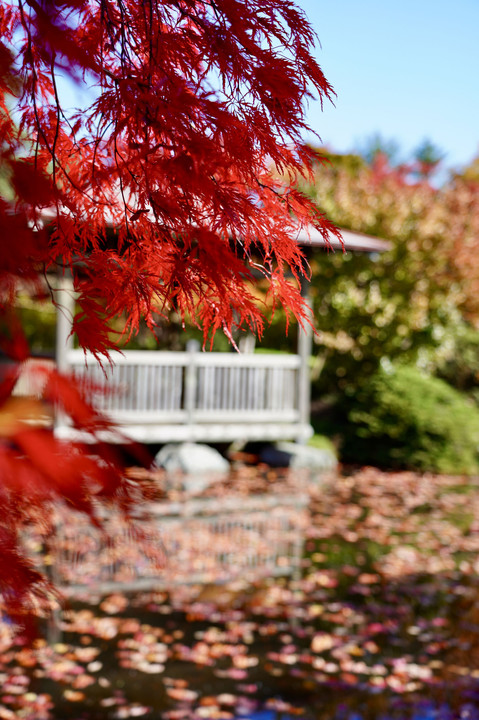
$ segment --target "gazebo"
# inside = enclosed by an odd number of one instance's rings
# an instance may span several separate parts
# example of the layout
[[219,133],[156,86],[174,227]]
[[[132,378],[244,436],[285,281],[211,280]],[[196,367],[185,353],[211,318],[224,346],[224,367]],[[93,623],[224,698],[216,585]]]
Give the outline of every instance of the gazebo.
[[[112,366],[101,369],[95,359],[72,347],[71,326],[74,298],[65,278],[57,298],[63,309],[58,314],[56,356],[57,365],[62,370],[73,373],[92,387],[105,384],[105,372],[108,382],[106,391],[92,393],[91,399],[96,406],[120,426],[125,437],[145,443],[190,442],[274,441],[291,439],[302,443],[311,435],[309,359],[312,347],[312,329],[298,328],[297,353],[288,354],[240,352],[236,353],[202,352],[193,344],[184,352],[127,350],[113,358]],[[390,245],[385,240],[344,230],[342,234],[345,251],[374,253],[386,251]],[[317,230],[299,231],[298,238],[307,255],[315,249],[326,247],[325,240]],[[62,437],[69,436],[72,431],[63,419],[58,419],[55,432]],[[342,250],[339,240],[331,235],[331,247]],[[302,295],[308,300],[308,283],[303,282]]]

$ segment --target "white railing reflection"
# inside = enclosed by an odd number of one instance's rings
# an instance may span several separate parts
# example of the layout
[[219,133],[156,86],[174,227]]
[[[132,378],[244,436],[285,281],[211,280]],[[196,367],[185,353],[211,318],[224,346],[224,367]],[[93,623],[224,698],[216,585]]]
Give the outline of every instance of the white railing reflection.
[[117,514],[103,517],[103,530],[96,528],[83,517],[68,510],[58,508],[56,512],[56,534],[47,538],[32,534],[26,540],[39,565],[46,561],[55,585],[67,596],[153,589],[172,589],[180,585],[222,583],[239,578],[248,582],[279,575],[291,575],[300,568],[304,530],[307,519],[307,499],[304,494],[288,495],[265,495],[239,500],[235,498],[217,500],[213,498],[189,500],[182,503],[166,502],[142,506],[132,520],[126,520]]

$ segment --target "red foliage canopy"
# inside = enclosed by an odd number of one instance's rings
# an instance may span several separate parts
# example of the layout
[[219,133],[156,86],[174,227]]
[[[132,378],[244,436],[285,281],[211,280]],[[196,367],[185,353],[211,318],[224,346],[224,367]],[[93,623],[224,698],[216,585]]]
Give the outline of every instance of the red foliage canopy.
[[[0,0],[0,148],[3,171],[13,191],[13,199],[0,198],[0,230],[8,240],[0,252],[0,301],[5,332],[0,340],[1,349],[21,360],[27,352],[8,310],[19,282],[35,281],[39,274],[68,268],[72,275],[80,308],[73,325],[82,346],[98,355],[107,354],[113,343],[107,332],[109,319],[124,313],[127,333],[134,331],[141,317],[153,328],[155,313],[173,306],[203,327],[205,336],[221,327],[229,336],[235,324],[244,324],[261,333],[263,319],[248,285],[253,267],[270,280],[271,296],[301,318],[303,303],[296,285],[287,278],[290,269],[296,277],[305,269],[295,238],[299,227],[312,223],[326,236],[334,229],[307,198],[295,189],[295,176],[309,170],[313,156],[301,139],[306,128],[303,105],[312,95],[330,99],[332,91],[312,53],[315,36],[303,12],[288,0]],[[29,456],[33,476],[65,495],[64,480],[69,471],[66,465],[55,466],[58,448],[23,431],[3,447],[2,463]],[[72,110],[62,102],[65,75],[73,88],[89,90],[90,102]],[[38,455],[44,452],[49,459],[39,464]],[[64,397],[57,382],[58,399]]]
[[[57,263],[72,269],[81,310],[74,323],[84,347],[98,353],[109,350],[104,328],[110,317],[126,312],[128,330],[134,330],[141,315],[153,327],[152,306],[166,308],[173,303],[209,331],[245,323],[261,332],[261,314],[245,282],[250,276],[251,248],[260,253],[262,273],[271,280],[271,294],[285,300],[293,313],[301,315],[302,304],[296,287],[286,279],[286,269],[302,272],[301,255],[295,242],[298,225],[313,222],[326,234],[332,228],[307,199],[294,190],[294,175],[310,167],[311,152],[301,140],[305,125],[303,104],[313,91],[325,98],[333,92],[311,53],[314,35],[304,15],[290,0],[219,0],[167,0],[139,3],[134,0],[2,1],[0,6],[2,102],[1,131],[3,161],[8,165],[16,195],[16,216],[4,204],[0,221],[10,229],[25,220],[22,238],[0,269],[2,273],[32,272],[39,264],[48,271]],[[62,105],[61,74],[73,83],[91,88],[91,105],[72,111]],[[52,215],[53,234],[32,236],[30,228],[40,229],[46,207]],[[273,176],[272,168],[289,177],[288,189]],[[9,112],[8,94],[16,96],[17,113]],[[107,230],[115,227],[115,243],[107,242]],[[82,279],[75,270],[82,263]]]

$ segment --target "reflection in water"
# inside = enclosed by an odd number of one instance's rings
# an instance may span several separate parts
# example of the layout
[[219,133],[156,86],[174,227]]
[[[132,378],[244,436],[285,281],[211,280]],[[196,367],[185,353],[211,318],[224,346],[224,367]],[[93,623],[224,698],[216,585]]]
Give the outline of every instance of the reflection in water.
[[[114,593],[87,603],[72,600],[63,615],[61,641],[50,647],[39,643],[33,648],[19,642],[14,647],[1,635],[0,676],[3,692],[0,697],[0,716],[76,720],[114,720],[137,716],[150,720],[479,720],[479,521],[479,479],[382,473],[370,468],[308,489],[310,518],[306,530],[300,577],[249,583],[238,577],[231,585],[181,586],[174,592]],[[244,495],[277,487],[272,476],[259,478],[242,478]]]
[[[437,702],[427,699],[418,699],[414,702],[401,701],[397,698],[390,698],[387,709],[371,715],[367,710],[363,713],[341,704],[340,699],[336,704],[335,708],[321,709],[313,707],[300,715],[303,720],[365,720],[373,717],[379,720],[456,720],[479,720],[479,706],[473,702],[464,702],[453,710],[451,706],[444,702]],[[262,709],[246,714],[237,714],[233,720],[245,720],[246,716],[250,720],[296,720],[298,714],[293,715],[275,710]]]

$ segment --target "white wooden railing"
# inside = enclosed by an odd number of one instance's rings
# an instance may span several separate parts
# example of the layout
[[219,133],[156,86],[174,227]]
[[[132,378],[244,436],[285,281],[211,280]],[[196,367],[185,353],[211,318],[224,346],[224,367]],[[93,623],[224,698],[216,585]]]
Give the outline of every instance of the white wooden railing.
[[114,364],[101,368],[94,358],[85,357],[83,351],[69,350],[67,354],[68,367],[82,381],[95,406],[127,429],[129,435],[144,441],[193,440],[217,441],[238,439],[238,435],[247,439],[261,439],[308,436],[310,430],[301,421],[298,389],[300,373],[300,357],[295,355],[141,351],[128,351],[114,359]]

